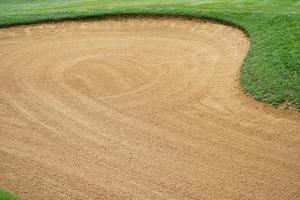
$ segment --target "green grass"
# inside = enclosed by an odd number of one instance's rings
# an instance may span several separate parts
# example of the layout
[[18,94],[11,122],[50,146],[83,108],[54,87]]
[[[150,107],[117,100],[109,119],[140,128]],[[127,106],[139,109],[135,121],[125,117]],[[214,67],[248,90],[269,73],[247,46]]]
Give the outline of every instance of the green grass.
[[0,189],[0,200],[21,200],[19,198],[2,189]]
[[190,0],[80,0],[0,0],[0,26],[46,21],[50,20],[71,19],[117,14],[156,14],[179,15],[187,15],[195,17],[204,17],[224,22],[230,22],[242,28],[247,31],[251,40],[251,46],[248,54],[241,71],[241,76],[240,80],[242,88],[249,94],[260,100],[276,105],[285,104],[292,104],[300,110],[300,0]]

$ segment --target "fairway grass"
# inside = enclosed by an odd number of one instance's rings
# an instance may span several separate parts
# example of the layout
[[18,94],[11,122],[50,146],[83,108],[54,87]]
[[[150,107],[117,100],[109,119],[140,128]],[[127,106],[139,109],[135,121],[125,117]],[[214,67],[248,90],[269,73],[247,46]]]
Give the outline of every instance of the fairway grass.
[[0,200],[20,200],[20,199],[6,191],[0,188]]
[[46,1],[30,0],[2,0],[0,3],[0,26],[66,19],[74,19],[92,17],[100,17],[105,15],[126,14],[152,14],[181,15],[213,19],[215,20],[234,24],[244,29],[248,32],[251,42],[251,46],[247,57],[241,70],[240,84],[243,90],[257,99],[276,105],[281,105],[288,107],[300,108],[300,5],[299,1],[293,0],[269,0],[265,1],[251,0],[240,1],[218,0],[188,0],[184,1],[180,0],[169,0],[165,1],[151,0],[119,0],[115,1],[105,0],[76,0],[66,1],[50,0]]

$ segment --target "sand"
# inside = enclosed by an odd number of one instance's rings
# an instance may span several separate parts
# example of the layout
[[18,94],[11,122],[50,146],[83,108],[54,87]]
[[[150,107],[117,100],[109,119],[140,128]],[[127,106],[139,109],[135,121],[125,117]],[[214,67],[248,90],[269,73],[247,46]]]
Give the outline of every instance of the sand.
[[243,32],[233,27],[201,21],[165,18],[147,18],[120,20],[114,19],[43,24],[0,29],[0,186],[14,192],[25,200],[57,199],[194,199],[198,200],[235,199],[239,200],[246,199],[287,200],[300,198],[300,114],[276,109],[247,97],[239,88],[239,72],[250,45],[249,40]]

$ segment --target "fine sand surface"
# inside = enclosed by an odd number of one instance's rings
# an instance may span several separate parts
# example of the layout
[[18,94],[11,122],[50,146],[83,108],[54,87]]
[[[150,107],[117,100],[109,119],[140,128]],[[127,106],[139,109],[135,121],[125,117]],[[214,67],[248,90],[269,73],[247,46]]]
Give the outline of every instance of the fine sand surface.
[[300,198],[300,113],[280,111],[246,97],[239,89],[239,71],[249,47],[249,41],[242,31],[223,25],[205,22],[165,18],[159,19],[139,19],[69,22],[0,29],[0,186],[14,192],[26,200],[91,199],[194,199],[198,200],[245,199],[287,200]]

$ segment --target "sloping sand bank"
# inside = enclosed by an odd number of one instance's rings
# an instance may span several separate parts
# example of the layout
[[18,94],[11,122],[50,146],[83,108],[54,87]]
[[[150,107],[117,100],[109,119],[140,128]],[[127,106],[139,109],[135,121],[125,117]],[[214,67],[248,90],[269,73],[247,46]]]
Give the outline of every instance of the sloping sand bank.
[[239,71],[249,46],[249,41],[243,32],[231,27],[206,22],[175,19],[145,19],[112,20],[81,22],[67,22],[0,29],[0,186],[7,188],[27,200],[62,199],[211,199],[298,199],[300,194],[300,114],[279,111],[254,101],[242,94],[239,88]]

